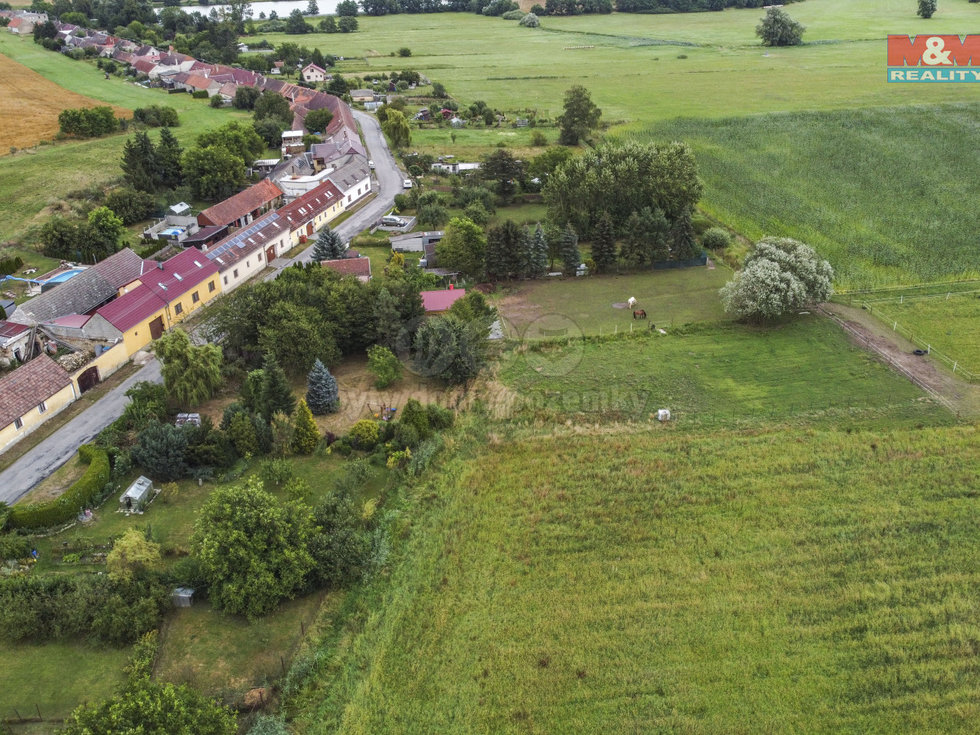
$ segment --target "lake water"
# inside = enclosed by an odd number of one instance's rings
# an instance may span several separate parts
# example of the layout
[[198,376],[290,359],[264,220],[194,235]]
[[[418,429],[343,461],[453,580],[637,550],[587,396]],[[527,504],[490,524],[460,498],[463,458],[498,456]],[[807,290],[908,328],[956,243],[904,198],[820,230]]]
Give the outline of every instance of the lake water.
[[[260,13],[265,13],[266,19],[273,9],[281,19],[286,19],[294,9],[299,9],[305,12],[308,4],[307,0],[282,0],[278,2],[267,1],[251,3],[253,20],[260,20]],[[218,4],[210,5],[181,6],[182,10],[188,13],[199,12],[206,16],[213,9],[228,7]],[[320,15],[334,14],[338,0],[317,0]]]

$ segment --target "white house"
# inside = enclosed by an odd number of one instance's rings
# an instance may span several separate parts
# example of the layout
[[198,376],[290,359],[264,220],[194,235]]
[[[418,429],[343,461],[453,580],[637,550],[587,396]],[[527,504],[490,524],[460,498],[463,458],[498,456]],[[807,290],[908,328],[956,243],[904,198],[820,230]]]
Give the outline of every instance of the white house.
[[310,63],[301,70],[301,76],[304,81],[308,83],[318,83],[326,81],[330,76],[326,70],[313,63]]

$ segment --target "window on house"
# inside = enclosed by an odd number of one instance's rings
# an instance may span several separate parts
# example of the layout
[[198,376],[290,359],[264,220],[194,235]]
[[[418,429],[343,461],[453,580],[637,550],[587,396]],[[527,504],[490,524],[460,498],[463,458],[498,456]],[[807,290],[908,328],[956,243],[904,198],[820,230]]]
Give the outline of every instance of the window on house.
[[239,275],[238,269],[235,269],[233,272],[233,277],[237,279]]
[[197,304],[200,300],[199,294],[196,290],[192,295],[192,302]]
[[174,310],[175,315],[179,315],[183,313],[183,308],[181,303],[179,303],[175,305]]
[[21,419],[20,418],[16,418],[15,417],[14,422],[15,429],[20,429],[23,427],[23,423]]
[[42,414],[47,410],[46,402],[42,401],[38,406],[38,412]]
[[213,280],[208,283],[208,288],[209,292],[214,292],[216,288],[215,282]]

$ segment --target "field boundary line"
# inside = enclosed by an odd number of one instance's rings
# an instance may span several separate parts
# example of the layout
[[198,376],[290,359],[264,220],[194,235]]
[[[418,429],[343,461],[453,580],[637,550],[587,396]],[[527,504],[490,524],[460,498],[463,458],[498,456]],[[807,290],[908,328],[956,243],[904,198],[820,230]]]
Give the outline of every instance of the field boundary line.
[[928,288],[935,288],[940,289],[947,286],[952,286],[964,284],[977,284],[980,288],[980,279],[961,279],[963,280],[948,281],[883,287],[879,288],[867,289],[835,290],[834,296],[845,296],[852,297],[856,295],[862,295],[880,293],[905,291]]
[[871,342],[869,338],[860,331],[849,324],[839,316],[827,310],[822,306],[818,306],[818,310],[837,324],[852,336],[863,343],[865,347],[874,353],[890,366],[923,390],[953,413],[958,414],[951,402],[923,380],[893,359],[889,354]]

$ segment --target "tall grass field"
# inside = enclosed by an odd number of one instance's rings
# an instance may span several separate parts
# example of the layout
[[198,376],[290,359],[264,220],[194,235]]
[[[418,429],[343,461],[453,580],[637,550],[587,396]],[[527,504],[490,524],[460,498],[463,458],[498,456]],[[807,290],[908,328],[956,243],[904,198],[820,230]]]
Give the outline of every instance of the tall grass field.
[[297,729],[305,733],[626,733],[839,732],[975,733],[980,697],[976,608],[980,601],[980,517],[974,512],[980,468],[976,427],[848,433],[832,430],[680,433],[661,428],[611,436],[554,432],[550,436],[502,441],[492,432],[474,438],[417,494],[410,539],[384,590],[362,602],[363,614],[323,661],[308,695],[293,702]]

